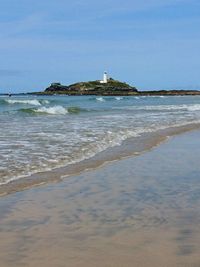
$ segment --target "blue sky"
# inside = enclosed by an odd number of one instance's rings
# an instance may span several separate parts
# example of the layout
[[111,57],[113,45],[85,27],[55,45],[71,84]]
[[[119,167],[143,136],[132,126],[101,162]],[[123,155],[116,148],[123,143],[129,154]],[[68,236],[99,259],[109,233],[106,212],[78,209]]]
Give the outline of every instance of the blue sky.
[[39,91],[44,89],[52,82],[60,82],[64,84],[69,84],[74,82],[100,79],[104,70],[108,71],[112,77],[130,83],[143,90],[158,89],[182,88],[187,89],[200,88],[200,0],[103,0],[99,1],[93,0],[0,0],[0,93],[9,91],[15,92]]

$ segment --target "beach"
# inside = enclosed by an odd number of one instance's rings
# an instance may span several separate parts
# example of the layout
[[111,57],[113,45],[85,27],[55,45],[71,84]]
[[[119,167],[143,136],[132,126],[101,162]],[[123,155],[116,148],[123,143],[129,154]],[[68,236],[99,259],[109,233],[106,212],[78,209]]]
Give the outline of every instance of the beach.
[[174,267],[179,266],[183,267],[190,266],[195,267],[200,266],[200,250],[199,246],[200,240],[199,228],[200,220],[200,167],[199,163],[200,153],[200,130],[195,130],[170,137],[160,144],[142,153],[113,161],[95,168],[83,171],[78,174],[64,177],[43,185],[12,193],[1,197],[0,202],[0,267],[36,266],[63,267],[84,267],[136,266],[147,267],[167,266]]
[[17,0],[0,0],[0,48],[1,54],[0,77],[0,267],[200,267],[200,74],[199,48],[200,44],[199,17],[200,1],[178,0],[93,1]]

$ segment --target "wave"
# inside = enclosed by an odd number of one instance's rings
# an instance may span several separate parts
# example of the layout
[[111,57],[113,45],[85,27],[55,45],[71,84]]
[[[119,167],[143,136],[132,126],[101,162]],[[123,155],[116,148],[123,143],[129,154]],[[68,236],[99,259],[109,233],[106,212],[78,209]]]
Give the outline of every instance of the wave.
[[116,101],[117,99],[118,101],[123,99],[123,97],[115,97]]
[[92,96],[94,97],[90,97],[90,98],[86,100],[92,101],[107,102],[112,101],[110,102],[115,101],[118,100],[116,101],[125,100],[130,100],[130,97],[128,96]]
[[[1,181],[0,180],[0,185],[6,184],[14,180],[18,180],[18,179],[27,177],[33,174],[40,172],[50,171],[54,169],[67,166],[71,164],[79,163],[84,160],[89,159],[93,157],[99,153],[104,151],[109,148],[116,147],[122,145],[123,141],[124,141],[130,138],[136,138],[140,136],[145,133],[150,133],[155,132],[162,130],[169,129],[173,127],[177,128],[170,132],[173,136],[173,131],[176,135],[179,127],[189,127],[182,130],[180,128],[180,132],[195,128],[196,127],[189,122],[187,123],[182,123],[173,125],[169,125],[146,128],[142,127],[138,129],[128,129],[120,131],[115,132],[111,131],[106,131],[104,136],[96,142],[90,142],[85,146],[80,146],[80,150],[72,152],[73,157],[71,157],[71,151],[70,153],[70,157],[63,157],[64,161],[60,162],[58,160],[46,158],[46,161],[48,161],[48,165],[44,164],[44,165],[35,166],[31,170],[27,170],[27,174],[26,172],[16,174],[14,177],[7,177]],[[170,136],[169,132],[166,132],[166,137]],[[136,150],[134,154],[140,154]],[[127,155],[130,155],[127,149]],[[47,133],[43,133],[45,137]],[[66,173],[62,175],[66,177]],[[54,162],[56,164],[50,164]],[[43,160],[45,157],[42,156]],[[159,137],[158,142],[159,144]]]
[[41,106],[41,104],[38,100],[34,99],[30,100],[18,99],[5,99],[4,101],[9,104],[26,104],[38,106]]
[[17,111],[22,112],[34,115],[38,114],[42,114],[59,115],[64,115],[68,113],[68,110],[65,108],[61,106],[45,107],[43,105],[43,107],[35,109],[36,108],[24,108]]
[[39,101],[43,104],[49,104],[51,103],[47,100],[41,100]]
[[190,104],[188,105],[184,104],[182,105],[168,105],[152,106],[146,107],[147,111],[148,109],[153,110],[163,110],[161,111],[168,110],[177,110],[181,111],[179,110],[186,111],[196,111],[200,110],[200,104]]
[[188,106],[188,110],[191,111],[200,111],[200,104],[193,104],[195,105]]
[[97,97],[96,100],[101,102],[105,102],[105,99],[102,97]]
[[59,115],[65,115],[69,113],[70,114],[79,114],[81,112],[85,112],[90,111],[86,109],[82,109],[78,107],[70,107],[66,108],[58,105],[58,106],[47,107],[43,106],[40,108],[33,108],[21,109],[18,111],[34,115],[38,114],[42,114]]
[[[140,106],[136,105],[134,106],[114,107],[111,109],[118,110],[128,110],[143,111],[160,112],[158,111],[164,112],[177,111],[181,112],[185,112],[189,111],[191,112],[200,111],[200,104],[188,105],[183,104],[185,105],[167,105],[147,106]],[[28,113],[31,114],[42,114],[59,115],[74,114],[78,114],[82,112],[94,112],[98,110],[93,109],[92,110],[81,108],[77,106],[68,107],[64,107],[60,105],[50,106],[41,106],[41,104],[39,105],[42,107],[36,108],[24,108],[17,111]],[[104,113],[107,110],[103,110]],[[104,100],[98,100],[101,101],[106,101]]]
[[137,106],[116,107],[112,108],[115,109],[119,109],[130,110],[134,110],[157,111],[176,111],[174,110],[181,111],[200,111],[200,104],[190,104],[188,105],[185,104],[181,105],[167,105],[143,106]]
[[80,113],[82,111],[87,111],[87,110],[79,108],[80,107],[74,107],[76,106],[72,107],[69,107],[68,110],[69,113],[76,114]]
[[54,115],[66,115],[68,112],[69,111],[65,108],[61,106],[55,106],[51,107],[42,107],[34,110],[34,112],[39,113],[49,114]]

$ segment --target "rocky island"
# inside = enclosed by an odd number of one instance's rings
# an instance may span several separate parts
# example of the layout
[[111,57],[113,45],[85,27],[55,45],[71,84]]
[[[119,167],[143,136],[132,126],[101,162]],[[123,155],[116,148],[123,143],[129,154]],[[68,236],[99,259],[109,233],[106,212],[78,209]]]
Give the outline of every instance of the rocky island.
[[66,86],[59,83],[53,83],[43,92],[46,94],[57,94],[78,95],[134,95],[138,93],[137,89],[136,88],[131,86],[126,83],[115,80],[111,78],[109,79],[108,79],[106,83],[100,83],[100,81],[95,81],[81,82]]
[[75,83],[70,85],[63,85],[57,82],[52,84],[42,92],[31,93],[31,94],[46,95],[52,95],[56,94],[63,95],[92,95],[111,96],[115,95],[116,96],[129,96],[133,95],[148,96],[158,96],[165,95],[170,96],[170,95],[174,96],[179,95],[183,96],[186,95],[200,95],[200,91],[196,90],[164,90],[142,91],[138,91],[136,87],[130,85],[125,82],[122,82],[109,77],[106,71],[103,75],[103,80],[99,80]]

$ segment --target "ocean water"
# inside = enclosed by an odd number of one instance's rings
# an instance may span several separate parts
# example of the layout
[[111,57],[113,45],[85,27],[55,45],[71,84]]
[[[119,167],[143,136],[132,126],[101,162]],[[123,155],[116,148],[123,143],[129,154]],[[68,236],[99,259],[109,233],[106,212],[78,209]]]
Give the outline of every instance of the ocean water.
[[91,158],[101,152],[112,147],[122,145],[123,141],[132,138],[137,138],[142,134],[155,132],[161,129],[172,127],[177,127],[194,123],[200,123],[200,96],[172,97],[140,97],[136,96],[124,97],[76,96],[29,96],[0,97],[0,184],[5,184],[13,180],[21,178],[25,179],[32,174],[80,162],[86,159]]

